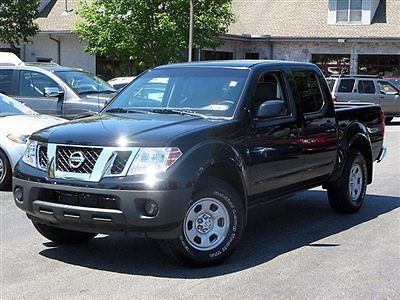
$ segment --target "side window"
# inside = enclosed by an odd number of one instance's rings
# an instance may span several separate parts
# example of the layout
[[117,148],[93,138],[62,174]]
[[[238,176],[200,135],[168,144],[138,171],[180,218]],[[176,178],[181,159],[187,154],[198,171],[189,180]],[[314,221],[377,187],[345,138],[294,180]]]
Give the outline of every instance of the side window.
[[390,95],[396,95],[400,92],[397,89],[392,86],[389,82],[383,81],[378,81],[378,83],[380,91],[381,94]]
[[6,94],[7,95],[11,95],[12,89],[11,91],[12,83],[13,70],[7,69],[0,69],[0,93]]
[[44,89],[47,87],[55,87],[59,88],[59,86],[56,82],[46,75],[33,71],[21,71],[20,75],[19,88],[19,96],[36,97],[44,97]]
[[358,87],[358,92],[362,94],[375,94],[375,86],[373,81],[369,80],[359,80]]
[[290,115],[291,112],[288,98],[285,90],[284,79],[283,74],[279,72],[269,72],[261,75],[258,81],[255,91],[252,103],[252,110],[255,115],[259,108],[264,102],[274,100],[283,100],[285,103],[284,109],[282,110],[281,115],[282,116]]
[[355,80],[353,79],[341,79],[340,82],[338,89],[338,92],[345,93],[351,93],[353,90],[355,84]]
[[318,80],[316,74],[312,71],[293,71],[293,79],[297,89],[295,93],[299,99],[302,104],[304,114],[317,112],[321,110],[323,106],[324,102],[322,94]]

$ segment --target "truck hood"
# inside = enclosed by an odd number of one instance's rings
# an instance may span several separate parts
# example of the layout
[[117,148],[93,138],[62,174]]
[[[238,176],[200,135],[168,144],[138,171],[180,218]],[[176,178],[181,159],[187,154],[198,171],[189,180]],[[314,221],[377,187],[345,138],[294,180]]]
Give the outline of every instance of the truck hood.
[[170,140],[185,133],[207,127],[213,127],[227,120],[214,120],[193,116],[150,114],[101,114],[95,116],[73,121],[66,124],[52,127],[41,131],[32,136],[33,139],[49,143],[74,145],[97,146],[133,146],[131,147],[143,146],[154,147],[167,145]]

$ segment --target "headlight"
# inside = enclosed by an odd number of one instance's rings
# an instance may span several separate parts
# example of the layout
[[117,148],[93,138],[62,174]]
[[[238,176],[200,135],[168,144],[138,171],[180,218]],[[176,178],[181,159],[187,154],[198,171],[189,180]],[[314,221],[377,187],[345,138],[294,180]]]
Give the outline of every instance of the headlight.
[[29,138],[29,135],[12,134],[8,134],[7,137],[10,140],[16,143],[22,144],[26,144]]
[[172,147],[170,148],[141,148],[138,153],[133,162],[128,172],[128,175],[149,174],[159,173],[165,171],[171,166],[181,157],[182,153],[179,148]]
[[37,141],[29,140],[29,141],[26,146],[24,154],[22,160],[27,164],[34,167],[37,167],[37,145],[38,145]]

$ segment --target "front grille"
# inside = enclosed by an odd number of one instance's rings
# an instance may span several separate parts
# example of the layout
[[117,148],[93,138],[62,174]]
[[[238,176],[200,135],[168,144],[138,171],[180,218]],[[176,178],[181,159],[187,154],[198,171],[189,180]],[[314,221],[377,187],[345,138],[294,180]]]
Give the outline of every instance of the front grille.
[[46,189],[41,189],[39,193],[39,199],[46,202],[75,206],[94,208],[109,209],[118,209],[118,198],[110,195],[96,194],[74,192],[58,191]]
[[44,170],[48,168],[48,162],[47,147],[42,145],[39,145],[38,152],[39,167]]
[[126,165],[131,154],[131,151],[118,151],[113,163],[111,170],[111,174],[115,175],[116,174],[121,174],[125,168]]
[[[56,167],[57,171],[66,172],[85,174],[91,174],[98,159],[103,149],[99,148],[78,147],[62,146],[58,146],[56,153]],[[75,164],[75,168],[71,163],[70,159],[72,155],[77,153],[81,153],[83,157],[83,162],[79,165]]]

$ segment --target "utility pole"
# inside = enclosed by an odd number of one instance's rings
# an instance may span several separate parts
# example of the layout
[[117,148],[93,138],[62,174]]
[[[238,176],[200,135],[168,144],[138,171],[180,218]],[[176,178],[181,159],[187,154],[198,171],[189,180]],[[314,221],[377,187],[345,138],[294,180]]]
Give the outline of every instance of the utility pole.
[[193,32],[194,14],[194,0],[189,0],[190,2],[190,17],[189,32],[189,36],[188,55],[188,62],[192,62],[192,58],[193,42]]

